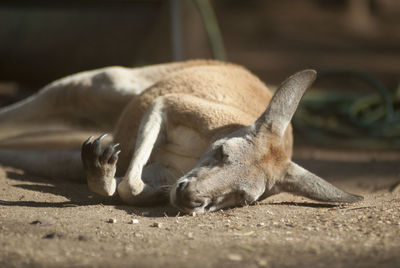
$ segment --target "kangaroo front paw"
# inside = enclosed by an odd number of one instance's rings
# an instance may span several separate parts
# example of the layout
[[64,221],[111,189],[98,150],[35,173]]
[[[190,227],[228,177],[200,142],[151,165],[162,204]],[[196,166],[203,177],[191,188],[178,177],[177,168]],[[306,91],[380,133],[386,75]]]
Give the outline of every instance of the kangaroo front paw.
[[116,178],[115,180],[116,166],[120,150],[116,149],[119,144],[110,144],[103,147],[101,143],[102,139],[107,136],[107,134],[103,134],[92,142],[93,136],[83,143],[81,153],[81,157],[87,180],[90,190],[99,194],[107,196],[110,196],[114,194],[116,190]]

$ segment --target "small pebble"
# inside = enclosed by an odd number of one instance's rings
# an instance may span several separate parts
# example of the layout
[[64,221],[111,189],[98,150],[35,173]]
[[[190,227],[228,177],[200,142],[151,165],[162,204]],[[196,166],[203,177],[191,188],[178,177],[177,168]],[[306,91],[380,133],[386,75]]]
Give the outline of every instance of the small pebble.
[[131,224],[138,224],[139,222],[139,220],[137,219],[132,219],[128,222]]
[[257,262],[258,265],[262,267],[266,267],[268,263],[266,259],[258,259]]
[[58,234],[54,232],[50,232],[52,233],[49,233],[42,237],[44,239],[53,239],[57,237],[60,238],[64,237],[63,236],[62,234]]
[[193,233],[191,232],[190,232],[187,234],[188,238],[193,239],[194,237]]
[[79,241],[88,241],[88,238],[87,237],[83,235],[79,235],[78,238]]
[[54,218],[48,217],[42,217],[38,219],[30,223],[30,224],[35,225],[47,226],[52,225],[56,223],[56,220]]
[[56,234],[57,233],[52,232],[54,233],[45,234],[47,235],[43,236],[44,239],[51,239],[55,238]]
[[265,226],[265,223],[263,222],[261,222],[256,225],[259,227]]
[[243,259],[241,255],[237,254],[230,254],[227,256],[229,260],[234,261],[242,261],[242,259]]
[[194,217],[196,216],[196,212],[192,212],[190,215]]
[[114,218],[110,218],[108,221],[108,223],[115,223],[118,221]]
[[162,228],[162,223],[155,222],[150,226],[153,227],[158,228]]

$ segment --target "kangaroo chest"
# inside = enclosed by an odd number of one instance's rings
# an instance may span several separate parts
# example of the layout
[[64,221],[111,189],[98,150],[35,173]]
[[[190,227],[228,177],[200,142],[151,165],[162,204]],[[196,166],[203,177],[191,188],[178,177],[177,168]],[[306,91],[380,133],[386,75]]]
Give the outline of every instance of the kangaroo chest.
[[[194,167],[200,157],[206,149],[208,145],[207,141],[196,131],[190,128],[180,125],[176,126],[167,126],[167,133],[165,141],[154,151],[151,158],[151,162],[158,162],[167,168],[171,173],[171,180],[175,180],[182,176]],[[175,181],[171,181],[172,184]]]

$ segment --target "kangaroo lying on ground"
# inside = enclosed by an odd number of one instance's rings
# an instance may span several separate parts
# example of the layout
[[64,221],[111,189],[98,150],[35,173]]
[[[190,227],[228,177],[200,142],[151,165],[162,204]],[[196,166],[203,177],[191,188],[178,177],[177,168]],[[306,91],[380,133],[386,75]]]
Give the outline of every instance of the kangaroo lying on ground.
[[149,205],[169,201],[185,213],[214,211],[224,208],[250,204],[281,192],[288,192],[320,201],[349,203],[362,200],[361,196],[349,194],[337,188],[291,161],[292,149],[292,132],[290,121],[304,92],[316,79],[316,71],[305,70],[295,74],[282,83],[273,97],[269,90],[258,78],[242,67],[232,64],[213,61],[199,60],[129,69],[118,67],[111,67],[77,74],[55,81],[31,97],[13,105],[0,109],[0,138],[4,139],[24,133],[41,130],[47,125],[65,124],[74,127],[83,125],[89,129],[104,132],[113,131],[113,143],[104,143],[105,134],[94,140],[92,136],[83,144],[81,149],[34,151],[0,150],[0,163],[22,168],[37,175],[86,180],[91,191],[106,196],[118,195],[123,202],[134,205]]

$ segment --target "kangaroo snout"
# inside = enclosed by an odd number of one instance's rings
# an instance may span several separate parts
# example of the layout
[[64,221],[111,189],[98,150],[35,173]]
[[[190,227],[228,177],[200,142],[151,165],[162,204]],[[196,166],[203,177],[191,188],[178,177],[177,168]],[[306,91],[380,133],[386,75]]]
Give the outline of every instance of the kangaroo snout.
[[183,180],[179,180],[172,188],[170,194],[170,200],[172,205],[173,205],[183,212],[188,213],[196,212],[197,213],[203,213],[209,210],[209,204],[211,203],[211,199],[205,196],[203,196],[196,190],[195,186],[195,182],[191,182],[188,178]]

